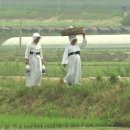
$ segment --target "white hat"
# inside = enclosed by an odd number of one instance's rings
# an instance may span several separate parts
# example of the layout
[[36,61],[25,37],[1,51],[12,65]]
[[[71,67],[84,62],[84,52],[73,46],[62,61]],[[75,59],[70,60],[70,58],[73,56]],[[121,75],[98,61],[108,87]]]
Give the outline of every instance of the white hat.
[[37,39],[35,38],[40,37],[41,38],[40,34],[38,33],[33,33],[33,39]]
[[76,35],[70,35],[69,37],[69,41],[71,42],[76,39],[77,39]]

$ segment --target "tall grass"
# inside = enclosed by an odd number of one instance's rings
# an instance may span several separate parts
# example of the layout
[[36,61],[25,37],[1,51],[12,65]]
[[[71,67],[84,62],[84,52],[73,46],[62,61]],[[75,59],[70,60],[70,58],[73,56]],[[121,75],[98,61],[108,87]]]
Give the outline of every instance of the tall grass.
[[68,86],[64,85],[61,85],[59,81],[43,81],[40,88],[26,88],[25,83],[23,79],[18,80],[16,79],[11,79],[4,77],[0,83],[0,105],[1,103],[0,112],[0,127],[7,127],[37,127],[37,128],[44,127],[67,127],[72,126],[70,127],[92,126],[129,126],[129,113],[130,115],[129,109],[130,105],[129,104],[129,97],[130,97],[129,93],[130,91],[129,86],[130,82],[126,80],[113,83],[108,80],[104,80],[100,81],[99,80],[89,81],[85,81],[81,86],[77,85]]
[[[118,76],[120,75],[122,77],[129,77],[130,73],[130,66],[129,62],[120,62],[122,63],[116,62],[86,62],[82,62],[82,74],[83,78],[88,77],[93,77],[102,76],[109,77],[115,74]],[[6,61],[7,62],[1,62],[0,65],[0,76],[26,76],[25,70],[25,66],[24,61],[22,62],[17,62],[19,61],[14,62],[10,62]],[[45,73],[44,77],[64,77],[66,75],[66,71],[59,62],[48,62],[46,66],[46,75]]]
[[39,116],[29,115],[13,115],[3,114],[1,115],[0,116],[0,128],[13,128],[11,127],[16,128],[53,128],[70,127],[82,127],[99,126],[106,126],[110,125],[109,121],[102,120],[97,118],[93,119],[87,119],[79,118],[81,119],[71,118],[60,118],[50,117],[52,118]]
[[[82,69],[82,76],[84,77],[88,77],[93,76],[91,77],[104,76],[110,76],[114,74],[119,75],[123,77],[127,77],[130,75],[130,71],[129,54],[123,53],[129,51],[129,49],[115,50],[93,50],[85,49],[81,51]],[[1,47],[0,50],[0,72],[0,76],[25,76],[25,72],[24,55],[25,48],[11,47]],[[61,77],[65,76],[66,72],[66,70],[62,67],[61,63],[63,52],[65,50],[56,48],[55,49],[51,48],[52,49],[43,48],[43,50],[44,60],[47,62],[46,67],[46,73],[45,77]]]

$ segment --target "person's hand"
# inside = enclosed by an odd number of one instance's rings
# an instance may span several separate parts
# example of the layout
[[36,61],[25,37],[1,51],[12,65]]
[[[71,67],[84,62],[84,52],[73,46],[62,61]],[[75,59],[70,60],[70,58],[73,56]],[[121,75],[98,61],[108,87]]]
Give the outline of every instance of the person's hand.
[[83,38],[85,38],[85,33],[83,31],[82,36],[83,34]]
[[44,61],[43,64],[46,65],[47,65],[47,62]]
[[29,59],[25,59],[25,64],[28,65],[29,63]]
[[46,63],[43,59],[42,62],[42,64],[45,65],[47,65],[47,61]]

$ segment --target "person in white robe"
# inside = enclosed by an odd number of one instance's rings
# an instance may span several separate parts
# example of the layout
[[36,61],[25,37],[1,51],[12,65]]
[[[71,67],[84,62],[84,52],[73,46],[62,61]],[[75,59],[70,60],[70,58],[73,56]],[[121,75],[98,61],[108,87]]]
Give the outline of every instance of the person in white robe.
[[34,33],[33,36],[33,38],[31,42],[27,43],[27,44],[25,52],[25,62],[26,66],[28,66],[30,71],[26,78],[26,86],[29,87],[35,86],[39,86],[41,85],[42,71],[43,58],[42,49],[40,42],[41,37],[39,33]]
[[70,35],[69,38],[70,44],[65,47],[67,48],[65,48],[62,60],[62,65],[65,67],[67,67],[67,73],[63,80],[63,82],[69,85],[76,84],[80,85],[81,83],[82,74],[81,73],[81,62],[80,53],[80,49],[85,47],[87,43],[87,41],[85,37],[85,35],[83,32],[83,40],[81,44],[78,44],[77,41],[76,35]]

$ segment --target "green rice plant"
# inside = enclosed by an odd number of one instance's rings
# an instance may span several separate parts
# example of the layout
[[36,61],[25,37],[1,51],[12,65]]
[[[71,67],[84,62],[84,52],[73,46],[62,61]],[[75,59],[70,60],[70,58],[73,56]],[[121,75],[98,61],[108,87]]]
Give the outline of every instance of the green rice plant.
[[119,82],[119,80],[117,74],[112,74],[110,77],[110,81],[111,83],[115,83]]
[[[120,5],[122,5],[122,1],[120,0],[114,2],[111,0],[106,6],[105,2],[108,0],[105,1],[101,0],[97,2],[97,0],[92,1],[88,0],[89,1],[82,0],[82,3],[78,0],[72,1],[74,0],[61,1],[59,7],[58,6],[58,1],[56,0],[53,2],[49,0],[47,2],[46,0],[38,1],[31,0],[31,2],[23,0],[24,1],[19,1],[19,0],[16,2],[7,0],[9,1],[5,2],[1,2],[0,14],[0,18],[2,19],[0,23],[1,26],[20,26],[20,16],[22,21],[22,26],[64,26],[68,26],[70,25],[77,26],[119,26],[122,24],[118,22],[121,18],[122,11]],[[129,5],[129,1],[127,0],[124,2],[128,5]],[[100,20],[95,20],[95,19],[99,19]],[[74,6],[75,8],[72,7]],[[87,17],[87,22],[86,20]]]
[[[55,128],[66,127],[76,127],[89,126],[87,127],[92,126],[99,126],[103,125],[101,126],[108,125],[103,123],[106,123],[102,120],[98,119],[84,119],[80,118],[82,119],[70,118],[59,118],[51,117],[53,118],[43,117],[34,116],[24,115],[12,115],[4,114],[0,116],[0,127],[7,128],[53,128],[57,127]],[[3,117],[3,121],[2,119]],[[82,125],[81,123],[82,121]]]
[[96,77],[97,82],[98,81],[102,81],[102,75],[101,77],[100,75]]
[[[115,73],[118,75],[116,76],[120,75],[121,77],[125,77],[129,76],[130,71],[129,67],[129,63],[125,62],[121,62],[120,65],[117,61],[117,63],[111,62],[111,65],[110,62],[106,62],[104,65],[104,62],[91,62],[91,65],[90,62],[82,62],[82,72],[83,78],[90,77],[99,77],[99,76],[103,77],[108,77]],[[25,67],[24,62],[15,61],[13,62],[5,61],[0,63],[0,75],[3,76],[26,76],[25,71]],[[66,75],[66,71],[64,71],[59,63],[60,62],[48,62],[48,64],[46,66],[46,75],[42,76],[45,77],[58,77],[62,78]]]
[[106,130],[106,128],[102,128],[99,130]]
[[[31,2],[25,1],[26,0],[20,1],[18,0],[17,2],[11,1],[1,3],[1,18],[11,18],[15,19],[20,17],[20,10],[22,14],[22,18],[26,19],[33,18],[41,18],[46,19],[52,17],[56,17],[56,16],[60,19],[66,18],[67,19],[83,19],[87,17],[88,18],[110,18],[113,16],[118,16],[121,14],[121,10],[119,10],[119,7],[122,3],[122,1],[116,0],[113,4],[113,1],[109,1],[109,2],[106,6],[105,2],[108,0],[102,1],[104,0],[101,0],[97,2],[97,0],[92,1],[88,0],[89,1],[82,0],[82,4],[79,0],[74,1],[70,0],[69,1],[67,0],[66,2],[62,1],[61,2],[59,6],[59,10],[58,8],[57,10],[58,2],[57,0],[53,2],[49,0],[47,2],[46,0],[38,1],[31,0]],[[129,1],[127,0],[124,2],[129,3]],[[75,8],[71,8],[74,6],[75,6]],[[39,12],[43,12],[42,14]],[[20,8],[21,10],[18,9]],[[91,12],[91,16],[90,14]],[[27,15],[28,14],[30,15]]]
[[[55,127],[69,127],[96,126],[115,126],[117,123],[119,118],[125,116],[125,119],[129,117],[129,88],[129,81],[118,82],[113,84],[106,80],[98,81],[88,81],[87,83],[83,83],[81,86],[75,85],[69,86],[71,87],[65,86],[61,86],[57,81],[49,82],[44,82],[40,88],[26,88],[22,84],[20,79],[19,83],[22,86],[17,87],[17,83],[14,82],[14,87],[7,86],[0,89],[0,101],[1,105],[0,110],[1,111],[0,116],[0,126],[8,128],[10,124],[12,128],[13,127],[22,128],[35,128],[48,127],[46,128]],[[9,78],[0,80],[6,80],[6,82],[10,82]],[[5,115],[9,115],[10,117],[6,116],[2,118],[3,113]],[[119,121],[123,124],[126,122],[121,120]],[[9,117],[11,120],[9,123]],[[22,121],[23,118],[26,121]],[[13,123],[13,119],[15,120]]]

